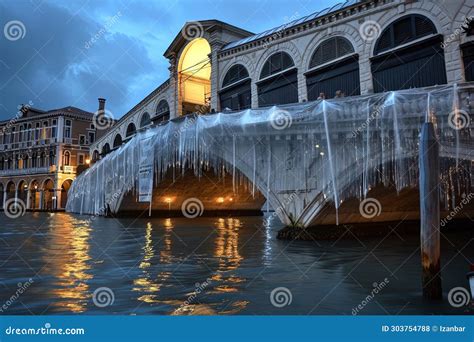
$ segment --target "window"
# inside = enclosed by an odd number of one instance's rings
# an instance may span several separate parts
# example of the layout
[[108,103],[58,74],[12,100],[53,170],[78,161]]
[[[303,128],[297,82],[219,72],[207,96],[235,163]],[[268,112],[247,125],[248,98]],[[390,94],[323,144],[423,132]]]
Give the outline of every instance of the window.
[[13,144],[15,141],[15,127],[12,127],[10,134],[10,144]]
[[134,123],[130,123],[127,128],[126,135],[127,138],[135,134],[136,130],[135,124]]
[[49,162],[50,166],[56,165],[56,157],[54,151],[51,150],[49,154]]
[[79,144],[81,145],[85,145],[86,143],[86,139],[85,135],[79,135]]
[[260,76],[261,81],[259,81],[257,85],[258,91],[258,98],[259,106],[268,106],[281,104],[294,103],[298,102],[297,70],[291,57],[286,52],[277,52],[268,58],[263,67]]
[[147,126],[151,124],[151,121],[150,116],[146,111],[142,116],[140,122],[140,128],[146,127]]
[[52,122],[51,133],[51,138],[54,139],[57,137],[57,120],[53,120]]
[[88,143],[91,144],[95,142],[95,132],[88,132]]
[[231,67],[224,78],[221,91],[219,93],[221,109],[228,108],[232,110],[239,110],[246,109],[251,107],[251,81],[248,72],[244,66],[238,64]]
[[63,165],[68,166],[70,165],[70,153],[71,152],[67,151],[64,153],[63,160]]
[[71,138],[71,131],[72,121],[70,120],[65,120],[64,139],[65,138]]
[[161,100],[158,105],[156,111],[156,115],[152,118],[153,122],[158,123],[160,122],[169,120],[170,116],[170,111],[168,103],[166,100]]
[[465,72],[465,80],[469,82],[474,81],[474,42],[470,42],[472,43],[465,44],[462,48],[463,59]]
[[[375,57],[371,59],[371,64],[375,92],[382,92],[439,85],[447,83],[446,67],[444,58],[443,39],[441,35],[436,35],[436,29],[433,23],[427,18],[420,15],[408,15],[395,21],[386,28],[378,39],[375,45]],[[416,43],[408,44],[416,40]]]
[[37,166],[37,154],[35,153],[32,154],[31,162],[31,166],[32,168],[36,168]]
[[84,163],[84,156],[83,154],[79,154],[78,157],[78,163],[79,165],[83,165]]
[[39,140],[40,130],[40,124],[38,121],[35,126],[35,138],[33,139],[38,140]]
[[122,145],[122,138],[120,134],[117,134],[115,138],[114,137],[113,148],[116,148]]
[[47,139],[47,130],[49,125],[48,121],[44,121],[43,124],[43,126],[41,138],[42,139],[44,140]]
[[354,54],[354,49],[351,43],[346,39],[342,37],[335,37],[322,42],[316,49],[310,61],[309,70],[305,75],[308,92],[308,101],[316,100],[319,98],[333,98],[338,92],[347,96],[360,95],[360,80],[358,56]]

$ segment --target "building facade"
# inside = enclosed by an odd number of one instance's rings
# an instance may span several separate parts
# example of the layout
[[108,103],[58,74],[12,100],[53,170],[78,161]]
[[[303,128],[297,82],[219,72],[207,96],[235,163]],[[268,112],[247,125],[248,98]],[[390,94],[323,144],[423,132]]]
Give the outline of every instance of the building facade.
[[170,78],[142,100],[90,147],[93,160],[97,160],[130,139],[137,130],[144,129],[149,125],[193,112],[204,113],[226,110],[238,110],[342,96],[354,96],[395,90],[474,81],[474,34],[473,30],[474,0],[437,1],[433,0],[374,0],[364,1],[351,0],[302,18],[293,18],[281,26],[258,34],[215,20],[187,22],[163,55],[169,60]]
[[0,208],[6,208],[13,203],[19,203],[21,209],[36,210],[56,210],[65,208],[67,197],[67,192],[76,176],[90,164],[89,146],[96,141],[96,129],[93,123],[93,113],[87,112],[74,107],[69,107],[46,111],[39,110],[24,104],[13,119],[0,123]]

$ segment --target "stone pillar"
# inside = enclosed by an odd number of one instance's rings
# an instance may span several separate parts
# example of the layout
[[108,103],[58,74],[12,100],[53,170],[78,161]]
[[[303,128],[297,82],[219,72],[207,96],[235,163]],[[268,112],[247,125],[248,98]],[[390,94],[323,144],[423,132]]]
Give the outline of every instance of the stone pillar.
[[181,111],[178,105],[179,101],[179,91],[178,87],[179,83],[178,81],[177,66],[177,60],[176,56],[173,52],[169,58],[170,67],[169,65],[170,79],[170,83],[171,101],[169,101],[170,113],[170,118],[172,119],[177,117],[181,115]]
[[6,203],[8,192],[5,188],[3,195],[3,207],[5,210]]
[[258,103],[258,88],[256,82],[256,80],[252,80],[251,85],[251,108],[254,109],[258,108],[259,104]]
[[57,189],[55,190],[56,202],[56,208],[55,208],[56,210],[61,209],[63,209],[61,205],[61,201],[62,197],[61,189]]
[[44,202],[44,191],[42,188],[40,191],[39,189],[40,197],[40,201],[39,208],[40,210],[44,210],[45,209]]
[[373,94],[374,90],[373,81],[373,76],[371,70],[371,63],[369,57],[370,52],[366,51],[361,55],[359,57],[359,62],[360,84],[361,95]]
[[308,101],[308,97],[306,83],[306,78],[303,72],[303,68],[299,68],[298,71],[297,77],[298,91],[298,102],[306,102]]
[[220,106],[218,93],[219,83],[219,70],[218,57],[218,53],[222,48],[224,44],[217,40],[210,42],[211,50],[210,58],[211,66],[211,99],[210,104],[211,110],[214,109],[217,113],[220,109]]
[[62,142],[64,142],[64,118],[65,117],[61,116],[59,118],[58,116],[57,127],[57,141],[61,143]]
[[31,209],[31,197],[32,193],[30,188],[28,188],[27,195],[27,200],[26,207],[27,209]]

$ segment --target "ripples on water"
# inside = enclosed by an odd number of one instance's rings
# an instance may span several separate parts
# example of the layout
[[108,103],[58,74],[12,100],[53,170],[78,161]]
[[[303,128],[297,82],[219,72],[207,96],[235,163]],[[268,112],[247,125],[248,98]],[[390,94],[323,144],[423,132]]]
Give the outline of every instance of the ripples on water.
[[[176,219],[108,219],[66,214],[29,213],[22,217],[11,221],[0,213],[0,304],[9,303],[3,314],[62,314],[73,313],[106,314],[348,314],[372,292],[374,282],[381,283],[386,277],[390,282],[359,314],[417,314],[466,313],[465,309],[452,309],[447,302],[424,303],[421,299],[419,245],[417,236],[399,237],[395,235],[385,239],[346,240],[318,242],[289,242],[276,240],[276,232],[283,227],[277,221],[269,227],[263,226],[263,217]],[[442,243],[443,286],[445,294],[454,286],[468,287],[465,275],[474,257],[474,242],[472,233],[445,233]],[[270,292],[277,287],[287,287],[292,293],[292,303],[280,309],[270,303]],[[109,287],[115,295],[113,304],[102,308],[93,304],[92,295],[99,287]],[[16,300],[10,304],[9,299],[18,290],[18,283],[25,283],[31,277],[34,283]]]

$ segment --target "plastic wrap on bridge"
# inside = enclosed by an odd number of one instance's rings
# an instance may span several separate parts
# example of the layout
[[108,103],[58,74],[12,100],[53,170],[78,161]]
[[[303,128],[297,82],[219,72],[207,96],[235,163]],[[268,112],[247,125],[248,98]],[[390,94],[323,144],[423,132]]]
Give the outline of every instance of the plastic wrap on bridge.
[[434,122],[440,143],[442,197],[445,207],[452,206],[472,190],[471,178],[474,149],[473,112],[474,102],[474,84],[459,85],[406,90],[373,95],[324,100],[299,104],[208,115],[193,115],[179,118],[138,133],[128,142],[99,161],[75,180],[68,195],[67,211],[85,214],[102,215],[107,211],[118,212],[123,196],[133,190],[139,200],[139,179],[145,189],[147,180],[139,175],[144,162],[149,162],[154,187],[160,187],[160,181],[170,172],[174,175],[192,168],[197,178],[205,171],[213,170],[217,175],[232,173],[235,188],[245,186],[252,192],[257,189],[265,196],[284,224],[296,223],[308,226],[326,202],[333,202],[337,209],[343,201],[353,197],[363,199],[372,187],[381,184],[394,187],[399,191],[408,187],[416,187],[418,182],[418,157],[419,135],[422,124],[429,120]]

